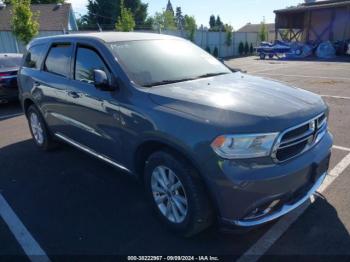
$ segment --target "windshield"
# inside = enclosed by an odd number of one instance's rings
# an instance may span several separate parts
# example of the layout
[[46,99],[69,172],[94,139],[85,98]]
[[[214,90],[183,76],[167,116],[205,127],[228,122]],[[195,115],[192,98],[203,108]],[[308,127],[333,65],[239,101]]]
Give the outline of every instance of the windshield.
[[19,67],[21,62],[22,58],[21,56],[2,56],[4,57],[0,57],[0,68],[6,68]]
[[132,81],[142,86],[152,86],[165,84],[184,81],[223,74],[231,73],[232,72],[216,59],[200,48],[190,42],[182,40],[144,40],[140,41],[135,41],[111,43],[110,47],[114,55],[122,66]]

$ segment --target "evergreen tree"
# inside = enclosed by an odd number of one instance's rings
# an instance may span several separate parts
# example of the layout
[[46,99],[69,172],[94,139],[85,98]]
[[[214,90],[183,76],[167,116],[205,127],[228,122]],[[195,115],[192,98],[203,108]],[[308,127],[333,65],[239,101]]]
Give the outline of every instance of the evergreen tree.
[[226,44],[227,46],[231,46],[233,37],[233,27],[231,25],[227,24],[225,25],[226,37]]
[[250,47],[250,54],[253,54],[254,52],[253,44],[251,42]]
[[223,30],[223,22],[221,20],[220,16],[218,15],[215,22],[215,26],[217,31]]
[[13,14],[11,23],[13,32],[17,39],[21,41],[25,44],[28,44],[34,36],[38,34],[38,30],[39,26],[37,19],[38,14],[33,14],[30,7],[30,0],[12,0],[12,14]]
[[209,46],[207,46],[205,50],[210,54],[211,54],[211,50]]
[[246,55],[250,54],[249,53],[249,46],[248,42],[245,42],[244,49],[245,56]]
[[182,13],[181,7],[177,7],[176,9],[175,22],[178,29],[180,30],[184,29],[184,23],[185,19]]
[[[87,25],[85,26],[96,29],[98,24],[102,27],[100,28],[109,30],[113,29],[117,21],[117,17],[121,16],[120,9],[121,0],[88,0],[87,8],[88,12],[81,20]],[[124,0],[124,7],[130,9],[134,17],[135,23],[139,26],[144,26],[147,16],[148,4],[141,3],[141,0]]]
[[262,20],[259,33],[259,37],[260,41],[265,42],[263,41],[267,41],[267,36],[268,32],[267,31],[267,27],[265,21],[265,19],[263,19],[263,22]]
[[64,0],[32,0],[31,3],[32,4],[51,4],[64,3]]
[[239,49],[238,51],[240,56],[242,56],[244,52],[244,46],[243,42],[241,42],[240,41],[239,46],[238,50]]
[[210,17],[209,26],[210,24],[210,29],[213,30],[215,29],[216,21],[215,17],[216,16],[212,15]]
[[217,47],[215,47],[213,52],[213,56],[217,58],[219,55],[219,51]]
[[194,17],[195,16],[191,16],[185,15],[184,19],[185,21],[185,29],[187,33],[189,38],[192,42],[194,41],[195,33],[197,28],[196,21]]
[[135,21],[132,13],[130,9],[125,7],[124,4],[124,0],[121,0],[120,5],[120,16],[119,16],[115,27],[117,31],[121,31],[126,32],[133,31],[135,27]]

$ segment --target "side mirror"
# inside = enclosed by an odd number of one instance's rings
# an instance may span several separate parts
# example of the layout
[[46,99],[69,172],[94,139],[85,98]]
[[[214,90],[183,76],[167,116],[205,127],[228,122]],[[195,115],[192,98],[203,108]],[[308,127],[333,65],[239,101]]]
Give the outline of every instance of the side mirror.
[[97,70],[97,69],[93,71],[94,84],[96,88],[100,89],[104,91],[111,91],[115,89],[110,85],[110,84],[108,80],[107,73],[102,70]]

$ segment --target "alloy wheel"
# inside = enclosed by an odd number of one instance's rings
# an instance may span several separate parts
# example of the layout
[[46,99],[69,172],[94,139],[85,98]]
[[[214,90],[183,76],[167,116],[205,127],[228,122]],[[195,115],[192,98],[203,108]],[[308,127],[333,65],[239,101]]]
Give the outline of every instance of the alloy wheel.
[[44,135],[42,125],[37,114],[33,112],[31,112],[30,117],[30,125],[34,138],[39,145],[42,145],[44,142]]
[[175,223],[182,223],[185,219],[187,215],[188,211],[188,201],[183,184],[173,171],[167,167],[163,166],[158,166],[153,170],[151,180],[151,184],[153,196],[155,202],[157,206],[160,211],[170,222]]

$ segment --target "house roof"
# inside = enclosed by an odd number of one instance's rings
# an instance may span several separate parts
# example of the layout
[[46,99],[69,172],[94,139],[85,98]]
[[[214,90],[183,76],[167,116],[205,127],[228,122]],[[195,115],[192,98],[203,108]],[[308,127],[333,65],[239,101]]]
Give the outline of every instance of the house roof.
[[280,13],[289,13],[302,12],[306,11],[313,10],[328,8],[334,8],[339,7],[350,6],[350,0],[328,0],[324,1],[318,1],[307,3],[301,4],[297,6],[273,11],[277,14]]
[[[259,32],[261,28],[261,24],[254,24],[248,23],[237,31],[238,32],[255,33]],[[275,30],[275,24],[273,23],[269,24],[266,24],[266,25],[268,32],[274,32]]]
[[[39,13],[39,19],[38,17],[39,27],[39,31],[62,31],[63,29],[68,30],[68,26],[71,9],[71,4],[65,3],[61,5],[53,4],[43,4],[31,5],[31,9],[33,13]],[[0,31],[10,31],[12,30],[11,26],[12,8],[10,4],[4,8],[0,10]]]

